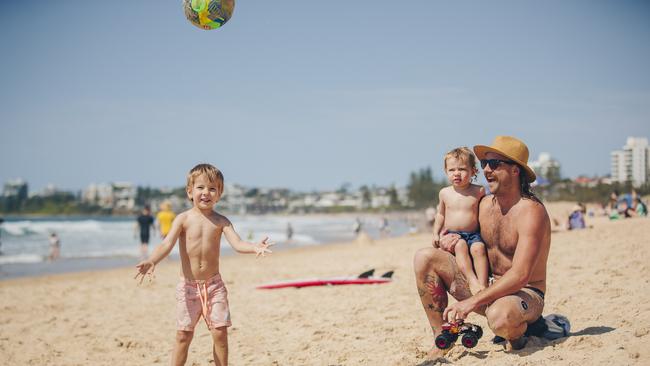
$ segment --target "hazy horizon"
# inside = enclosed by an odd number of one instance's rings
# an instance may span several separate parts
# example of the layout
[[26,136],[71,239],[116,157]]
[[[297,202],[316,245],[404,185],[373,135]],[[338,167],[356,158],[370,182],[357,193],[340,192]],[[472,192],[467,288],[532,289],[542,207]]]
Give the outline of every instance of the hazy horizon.
[[128,181],[144,187],[182,187],[188,169],[202,161],[219,166],[228,182],[257,187],[284,187],[300,191],[335,189],[347,182],[353,185],[405,186],[411,172],[429,165],[440,180],[444,153],[454,147],[490,143],[496,134],[517,136],[528,144],[532,161],[545,151],[561,162],[563,177],[610,174],[610,151],[622,148],[628,136],[650,137],[650,3],[642,1],[524,1],[460,2],[416,1],[400,6],[388,1],[356,1],[339,8],[295,0],[274,3],[238,1],[232,18],[221,30],[203,31],[192,26],[183,15],[180,1],[90,2],[63,0],[56,2],[0,2],[0,71],[0,183],[19,177],[30,183],[30,191],[39,191],[49,183],[65,190],[80,190],[93,183]]

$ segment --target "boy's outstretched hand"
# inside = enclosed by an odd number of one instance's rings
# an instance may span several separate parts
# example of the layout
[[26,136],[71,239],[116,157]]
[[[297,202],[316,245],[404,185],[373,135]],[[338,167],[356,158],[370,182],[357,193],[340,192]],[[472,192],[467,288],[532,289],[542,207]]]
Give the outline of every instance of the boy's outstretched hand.
[[268,242],[269,238],[265,237],[258,245],[254,246],[254,249],[257,257],[261,256],[264,257],[266,253],[272,253],[272,251],[268,249],[268,248],[276,243],[272,242]]
[[140,283],[141,285],[144,279],[148,274],[150,276],[149,281],[151,282],[154,277],[155,264],[151,261],[147,260],[145,260],[136,265],[137,270],[138,268],[138,272],[133,279],[137,279],[139,275],[140,276],[141,276],[139,284]]

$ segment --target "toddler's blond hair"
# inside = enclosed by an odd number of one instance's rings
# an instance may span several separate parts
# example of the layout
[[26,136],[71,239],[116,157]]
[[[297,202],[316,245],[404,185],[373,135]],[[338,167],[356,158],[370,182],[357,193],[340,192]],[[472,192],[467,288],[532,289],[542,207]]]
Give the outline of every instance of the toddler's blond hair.
[[[205,174],[210,182],[216,183],[219,194],[220,196],[223,192],[224,182],[224,178],[222,172],[211,164],[202,163],[197,165],[190,170],[187,176],[186,190],[189,191],[193,185],[196,178],[201,175]],[[190,201],[193,199],[189,197]]]
[[447,167],[446,163],[448,158],[452,157],[457,159],[463,161],[469,165],[471,170],[478,170],[476,164],[476,158],[473,152],[467,147],[463,146],[464,147],[459,147],[451,150],[445,154],[444,159],[444,165],[445,171]]

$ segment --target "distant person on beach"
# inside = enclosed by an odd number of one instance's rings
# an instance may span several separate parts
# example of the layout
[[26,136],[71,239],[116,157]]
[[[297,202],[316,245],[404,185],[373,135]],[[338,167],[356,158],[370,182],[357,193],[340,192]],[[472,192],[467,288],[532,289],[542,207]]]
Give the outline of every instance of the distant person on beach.
[[585,207],[580,204],[576,204],[572,209],[572,211],[568,218],[568,222],[567,226],[568,230],[584,229],[586,226],[584,217]]
[[385,237],[389,235],[390,231],[390,226],[387,218],[385,216],[381,218],[379,228],[380,236]]
[[148,253],[148,246],[150,238],[150,228],[155,230],[154,223],[154,219],[151,214],[151,210],[149,205],[145,205],[141,213],[136,220],[136,224],[134,228],[135,236],[139,232],[141,256],[142,259],[146,258]]
[[0,218],[0,255],[2,255],[3,254],[1,249],[2,245],[1,237],[2,231],[2,225],[4,221],[4,220],[1,216]]
[[609,218],[612,220],[617,219],[621,216],[619,216],[618,197],[618,191],[614,190],[610,195],[608,206],[608,212]]
[[357,217],[353,226],[353,230],[356,237],[357,236],[361,233],[362,229],[362,223],[359,217]]
[[237,252],[254,254],[263,256],[271,252],[268,248],[272,245],[267,238],[255,244],[242,240],[228,219],[214,211],[214,207],[222,195],[224,182],[222,173],[212,165],[200,164],[191,169],[187,177],[186,189],[187,195],[193,207],[177,216],[168,234],[159,246],[154,250],[149,258],[139,263],[136,267],[138,271],[135,278],[141,277],[140,282],[148,275],[152,275],[156,264],[169,255],[178,239],[181,264],[181,280],[176,288],[177,316],[177,326],[176,339],[172,357],[172,365],[184,365],[187,359],[188,352],[194,333],[194,329],[202,315],[213,338],[213,357],[216,365],[228,365],[228,353],[227,327],[231,326],[231,321],[226,288],[219,272],[219,265],[221,236],[225,235],[226,239]]
[[439,205],[433,228],[433,247],[439,247],[441,234],[449,233],[459,235],[460,238],[455,246],[455,259],[461,272],[468,281],[473,294],[488,286],[488,260],[485,247],[479,231],[478,212],[479,201],[485,194],[485,189],[481,186],[470,183],[477,173],[476,157],[468,147],[459,147],[448,152],[444,158],[445,172],[450,185],[440,190],[439,195]]
[[293,233],[293,228],[290,222],[287,223],[286,234],[287,242],[291,242],[292,241]]
[[[466,276],[460,271],[452,254],[461,237],[457,234],[442,235],[439,248],[430,247],[421,249],[415,254],[414,267],[418,291],[426,316],[435,336],[441,332],[443,322],[466,318],[472,311],[487,316],[487,324],[496,336],[493,341],[505,340],[506,350],[518,349],[525,346],[527,335],[545,334],[542,325],[546,324],[541,315],[544,304],[544,292],[546,288],[546,268],[550,245],[550,221],[544,206],[530,190],[530,184],[537,176],[526,164],[529,156],[527,146],[518,139],[507,136],[497,136],[491,146],[476,145],[473,150],[480,162],[491,193],[479,202],[479,213],[480,233],[487,250],[491,276],[488,288],[472,294]],[[433,347],[430,357],[441,357],[444,352]],[[447,292],[459,301],[448,306]]]
[[158,225],[160,236],[163,240],[165,238],[171,228],[171,224],[176,216],[174,212],[171,209],[171,203],[168,201],[164,201],[160,206],[161,210],[157,213],[156,218]]
[[635,211],[632,206],[628,204],[626,200],[621,200],[618,205],[618,211],[619,217],[628,218],[632,217],[634,215]]
[[642,199],[638,196],[634,198],[634,206],[633,204],[634,209],[630,211],[630,216],[639,217],[644,217],[648,215],[647,207],[645,203],[641,200]]
[[48,260],[52,261],[57,260],[60,256],[60,246],[61,246],[59,237],[58,236],[55,232],[51,232],[49,239],[49,242],[50,252],[48,256]]

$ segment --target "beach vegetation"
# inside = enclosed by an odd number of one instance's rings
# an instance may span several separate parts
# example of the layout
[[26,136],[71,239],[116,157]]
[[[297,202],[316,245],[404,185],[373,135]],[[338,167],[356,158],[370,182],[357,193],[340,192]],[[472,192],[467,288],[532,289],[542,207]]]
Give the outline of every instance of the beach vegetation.
[[[398,187],[393,184],[387,187],[371,185],[363,185],[356,189],[348,183],[342,184],[338,189],[331,191],[298,192],[283,188],[262,188],[233,185],[228,187],[219,203],[218,210],[226,212],[259,214],[272,213],[325,213],[378,212],[408,210],[421,210],[431,205],[438,206],[438,192],[448,184],[444,178],[436,180],[429,166],[410,173],[408,184],[404,187]],[[15,194],[5,194],[0,197],[0,215],[95,215],[99,216],[112,215],[132,215],[147,204],[156,209],[164,201],[172,201],[176,211],[184,209],[188,203],[184,186],[176,188],[161,189],[150,187],[133,187],[131,202],[131,206],[124,204],[123,191],[116,191],[117,195],[101,199],[89,199],[81,192],[76,193],[61,191],[55,191],[44,194],[28,194],[27,189],[16,190]],[[604,179],[589,179],[589,184],[579,180],[563,179],[556,177],[545,184],[534,187],[533,192],[544,201],[563,201],[606,204],[611,193],[615,191],[622,193],[631,192],[633,187],[641,197],[650,194],[650,184],[634,187],[631,182],[610,182]]]
[[431,205],[438,206],[438,193],[446,184],[445,180],[436,181],[433,176],[432,171],[430,167],[425,167],[411,173],[408,185],[407,184],[408,197],[413,207],[420,209],[425,208]]

